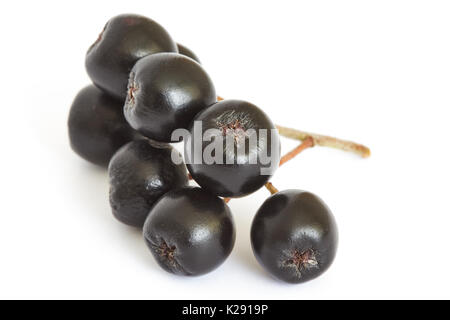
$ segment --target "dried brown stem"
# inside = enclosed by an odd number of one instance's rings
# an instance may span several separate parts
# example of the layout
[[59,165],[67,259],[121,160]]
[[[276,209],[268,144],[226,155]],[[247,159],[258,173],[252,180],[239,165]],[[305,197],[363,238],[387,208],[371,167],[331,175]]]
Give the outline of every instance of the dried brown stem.
[[339,149],[357,154],[364,158],[369,157],[371,153],[369,148],[363,145],[359,144],[349,141],[338,139],[333,137],[310,133],[303,131],[295,129],[278,126],[276,127],[279,131],[280,135],[289,138],[304,141],[308,139],[308,138],[312,138],[315,145],[334,148]]

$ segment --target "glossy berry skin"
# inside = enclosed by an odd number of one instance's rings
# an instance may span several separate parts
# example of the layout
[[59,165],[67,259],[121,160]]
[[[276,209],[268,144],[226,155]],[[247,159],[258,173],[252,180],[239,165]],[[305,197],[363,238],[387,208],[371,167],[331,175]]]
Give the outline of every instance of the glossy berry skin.
[[88,74],[95,85],[111,95],[125,99],[127,90],[127,85],[130,71],[136,62],[141,58],[148,55],[161,52],[177,52],[177,46],[165,29],[153,20],[142,16],[131,14],[123,14],[115,17],[109,20],[97,40],[89,49],[87,53],[85,63]]
[[172,53],[161,53],[145,57],[137,62],[130,74],[127,97],[124,108],[125,116],[131,126],[146,136],[157,141],[171,142],[172,131],[179,128],[187,128],[196,114],[216,102],[216,93],[212,82],[209,76],[197,62],[183,55]]
[[164,194],[172,189],[184,186],[188,183],[187,171],[184,163],[178,165],[173,163],[171,159],[171,154],[173,149],[170,145],[155,142],[145,138],[138,140],[132,141],[120,149],[111,160],[109,167],[110,195],[110,203],[113,215],[120,221],[128,225],[138,227],[142,227],[149,212],[154,203]]
[[70,110],[68,121],[68,130],[71,148],[79,155],[88,161],[101,166],[106,167],[114,153],[122,146],[128,142],[140,136],[137,132],[130,127],[124,118],[121,105],[124,103],[109,96],[96,87],[91,85],[81,90],[74,100]]
[[[194,180],[202,187],[214,194],[223,197],[241,197],[254,192],[263,186],[270,178],[278,167],[280,159],[280,146],[278,132],[270,119],[261,109],[250,103],[239,100],[224,100],[213,105],[197,115],[190,127],[190,136],[185,143],[185,155],[188,169]],[[196,133],[196,127],[200,122],[202,126],[202,136],[208,131],[216,132],[210,134],[211,140],[224,142],[219,144],[222,153],[214,152],[214,155],[223,154],[213,161],[198,163],[197,159],[204,159],[205,155],[213,154],[207,151],[211,142],[202,138],[200,148],[196,147],[200,135]],[[272,155],[272,168],[261,160],[263,155]],[[258,143],[249,143],[252,129],[256,135]],[[260,133],[261,128],[266,130],[265,140]],[[262,175],[261,168],[267,168],[269,172]],[[252,161],[251,155],[256,156],[256,161]],[[231,139],[231,145],[226,142]],[[241,147],[242,153],[237,151]],[[227,162],[227,158],[233,160]]]
[[275,194],[266,200],[258,211],[253,221],[251,232],[251,242],[255,256],[260,264],[271,274],[277,278],[290,283],[302,283],[317,277],[327,270],[335,258],[338,241],[338,233],[336,224],[333,216],[329,209],[323,201],[312,193],[296,190],[287,190]]
[[179,43],[177,43],[178,53],[186,56],[194,60],[199,63],[201,63],[199,59],[195,53],[191,50],[183,45]]
[[143,229],[144,238],[151,252],[158,263],[164,270],[178,275],[195,276],[204,274],[213,270],[223,263],[232,251],[235,241],[235,228],[230,210],[223,200],[198,187],[186,187],[167,192],[155,205],[148,216]]

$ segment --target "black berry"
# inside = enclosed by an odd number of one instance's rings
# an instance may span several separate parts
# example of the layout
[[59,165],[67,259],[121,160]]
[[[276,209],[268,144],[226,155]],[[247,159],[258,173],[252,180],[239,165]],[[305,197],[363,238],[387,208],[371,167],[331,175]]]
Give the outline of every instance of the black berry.
[[323,201],[312,193],[296,190],[286,190],[275,194],[266,200],[258,211],[254,219],[251,230],[251,242],[255,256],[261,265],[270,273],[277,278],[290,283],[301,283],[315,278],[325,272],[332,263],[336,254],[338,239],[337,227],[333,216],[329,209]]
[[131,126],[146,136],[157,141],[170,142],[173,130],[180,128],[187,128],[197,113],[216,102],[216,93],[211,80],[200,64],[185,56],[173,53],[161,53],[148,56],[138,61],[131,72],[128,87],[128,93],[124,107],[125,116]]
[[176,164],[171,160],[171,153],[176,152],[170,145],[154,142],[148,139],[140,139],[129,143],[120,149],[111,160],[109,167],[110,191],[110,202],[113,214],[120,221],[131,226],[142,227],[149,212],[154,203],[164,194],[172,189],[184,186],[188,184],[187,171],[184,163]]
[[127,85],[130,71],[136,62],[141,58],[148,55],[160,52],[177,52],[177,46],[165,29],[153,20],[142,16],[130,14],[125,14],[114,17],[108,21],[103,31],[99,36],[97,40],[89,49],[87,53],[85,62],[87,71],[94,84],[103,90],[110,94],[123,99],[126,97]]
[[223,263],[232,251],[235,240],[235,229],[230,210],[223,200],[198,187],[185,187],[168,192],[155,204],[147,218],[143,231],[145,240],[151,252],[160,266],[167,271],[175,274],[192,276],[204,274],[213,270]]
[[[185,153],[188,169],[195,181],[202,187],[216,195],[224,197],[237,197],[247,195],[257,190],[267,182],[278,167],[280,158],[279,154],[280,148],[278,134],[273,123],[265,113],[253,104],[238,100],[225,100],[215,104],[197,115],[190,129],[191,137],[185,144]],[[221,156],[215,151],[210,153],[216,158],[210,163],[198,163],[195,158],[202,159],[205,155],[209,155],[208,148],[214,140],[224,142],[219,146]],[[195,121],[202,124],[202,137],[206,131],[211,132],[209,139],[202,139],[201,147],[198,151],[195,145],[197,140],[201,139],[195,131]],[[272,158],[270,163],[264,163],[263,158],[267,156]],[[261,134],[261,129],[265,129],[266,135]],[[269,170],[263,174],[262,168]],[[231,138],[231,143],[226,143]]]
[[115,99],[109,96],[94,86],[91,85],[81,90],[75,98],[70,110],[68,121],[68,127],[70,143],[73,150],[83,158],[95,164],[103,166],[107,166],[111,158],[118,149],[126,143],[136,138],[140,135],[129,126],[123,115],[122,106],[123,102]]

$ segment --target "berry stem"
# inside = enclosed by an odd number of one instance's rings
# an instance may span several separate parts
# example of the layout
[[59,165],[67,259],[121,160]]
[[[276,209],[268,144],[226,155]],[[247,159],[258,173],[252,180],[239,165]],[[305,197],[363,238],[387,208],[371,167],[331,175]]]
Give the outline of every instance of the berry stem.
[[[280,163],[279,165],[281,166],[294,158],[303,151],[314,146],[314,141],[312,137],[306,137],[301,144],[286,154],[280,159]],[[278,189],[274,187],[272,183],[268,181],[265,185],[266,188],[270,191],[272,195],[278,192]]]
[[279,190],[275,187],[274,186],[271,182],[269,182],[265,184],[265,187],[270,191],[272,195],[279,192]]
[[291,160],[303,151],[308,148],[310,148],[314,146],[314,140],[313,138],[309,136],[298,146],[294,149],[283,156],[280,160],[280,166]]
[[371,153],[369,148],[363,145],[359,144],[349,141],[338,139],[333,137],[316,134],[290,128],[279,126],[277,126],[280,135],[289,138],[304,141],[310,138],[312,138],[314,145],[317,145],[339,149],[357,154],[365,158],[369,157]]

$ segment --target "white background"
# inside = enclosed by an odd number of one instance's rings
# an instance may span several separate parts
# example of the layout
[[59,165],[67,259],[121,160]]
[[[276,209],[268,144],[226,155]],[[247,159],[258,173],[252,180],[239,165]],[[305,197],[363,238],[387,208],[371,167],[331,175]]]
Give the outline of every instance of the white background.
[[[450,84],[450,3],[446,1],[229,1],[43,1],[2,1],[0,5],[1,134],[0,281],[0,298],[218,298],[231,299],[402,298],[449,298],[450,274],[449,132]],[[354,140],[371,146],[373,156],[365,160],[343,152],[321,148],[309,150],[279,170],[273,180],[278,189],[299,188],[317,193],[332,209],[340,227],[340,244],[336,262],[321,278],[302,285],[288,285],[274,280],[260,268],[253,256],[249,240],[249,230],[253,214],[268,195],[266,189],[230,203],[237,226],[237,242],[231,257],[215,272],[196,278],[183,278],[168,274],[157,266],[138,232],[115,221],[109,211],[107,173],[87,163],[71,152],[68,142],[66,124],[69,107],[77,91],[90,82],[84,70],[84,54],[110,17],[126,11],[149,16],[164,26],[174,38],[196,52],[223,97],[249,100],[261,107],[279,124]],[[295,147],[295,141],[283,140],[283,152]]]

